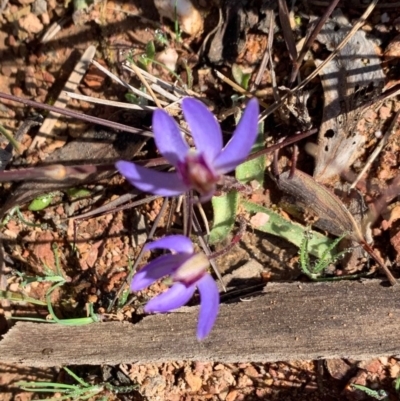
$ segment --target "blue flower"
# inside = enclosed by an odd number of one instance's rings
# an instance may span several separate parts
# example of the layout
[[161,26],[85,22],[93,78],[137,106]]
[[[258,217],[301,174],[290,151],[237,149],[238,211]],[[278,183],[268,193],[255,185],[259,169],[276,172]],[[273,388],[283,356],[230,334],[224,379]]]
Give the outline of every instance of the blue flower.
[[202,201],[208,200],[213,196],[217,184],[223,175],[233,170],[246,159],[257,137],[257,131],[259,108],[257,99],[250,100],[242,117],[232,137],[225,147],[223,147],[222,134],[218,121],[202,102],[191,98],[184,98],[182,102],[182,108],[185,119],[189,126],[196,148],[192,150],[185,140],[176,121],[163,110],[156,110],[153,115],[153,128],[155,142],[160,152],[175,168],[175,172],[161,172],[146,168],[127,161],[118,161],[115,168],[133,185],[143,191],[163,196],[178,196],[191,189],[197,190],[201,196]]
[[218,313],[219,305],[219,292],[215,281],[207,271],[209,264],[208,259],[204,253],[195,253],[191,240],[185,236],[181,235],[171,235],[151,243],[145,246],[146,250],[159,249],[169,249],[175,253],[160,256],[148,264],[135,275],[131,283],[130,287],[132,291],[137,291],[142,290],[164,276],[170,275],[174,283],[167,291],[157,296],[148,302],[144,309],[146,313],[164,313],[180,307],[186,304],[191,298],[197,286],[199,291],[201,300],[199,317],[197,331],[197,338],[200,340],[204,339],[210,332],[214,324]]

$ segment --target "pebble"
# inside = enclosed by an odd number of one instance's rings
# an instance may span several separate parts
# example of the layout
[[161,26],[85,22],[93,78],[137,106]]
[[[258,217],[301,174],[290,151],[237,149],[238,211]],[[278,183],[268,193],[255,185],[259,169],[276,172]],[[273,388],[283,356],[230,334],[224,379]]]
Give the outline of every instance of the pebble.
[[32,13],[31,13],[24,17],[19,20],[19,24],[21,28],[30,33],[36,34],[42,31],[43,29],[43,25],[40,21],[38,17]]

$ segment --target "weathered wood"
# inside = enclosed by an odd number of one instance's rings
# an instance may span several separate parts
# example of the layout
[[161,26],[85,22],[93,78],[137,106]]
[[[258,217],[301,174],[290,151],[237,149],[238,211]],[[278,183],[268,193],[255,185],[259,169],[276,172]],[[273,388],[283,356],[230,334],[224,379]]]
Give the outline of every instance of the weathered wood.
[[195,337],[198,308],[186,308],[186,312],[148,316],[137,324],[110,322],[77,327],[19,322],[8,332],[0,343],[0,362],[17,363],[39,367],[73,364],[104,364],[162,362],[184,360],[221,361],[225,362],[266,361],[332,358],[341,357],[363,359],[379,356],[400,354],[400,286],[389,287],[378,279],[359,282],[344,281],[333,283],[285,283],[269,284],[262,295],[247,301],[222,305],[218,320],[210,336],[204,342],[198,342]]

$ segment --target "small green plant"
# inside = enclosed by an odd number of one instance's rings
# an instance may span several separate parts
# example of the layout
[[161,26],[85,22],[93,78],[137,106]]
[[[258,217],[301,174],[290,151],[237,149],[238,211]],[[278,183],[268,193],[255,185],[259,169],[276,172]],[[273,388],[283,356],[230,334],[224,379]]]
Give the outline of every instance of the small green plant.
[[304,237],[301,243],[299,251],[300,263],[300,267],[303,273],[313,280],[321,279],[321,275],[323,275],[326,268],[331,264],[335,262],[348,252],[347,249],[343,251],[333,255],[333,252],[339,243],[347,235],[344,234],[333,241],[322,254],[320,258],[315,263],[311,263],[309,255],[309,248],[308,250],[309,241],[312,237],[313,233],[309,230],[304,231]]
[[175,40],[178,44],[179,43],[182,41],[182,32],[179,25],[178,16],[178,4],[177,6],[178,0],[175,0],[174,9],[174,22]]
[[50,205],[55,195],[55,193],[47,193],[49,194],[42,195],[36,198],[29,204],[28,209],[32,211],[40,211],[44,209]]
[[351,388],[352,387],[363,392],[369,396],[375,399],[380,400],[384,400],[388,399],[389,395],[388,394],[385,390],[382,389],[378,390],[374,390],[364,386],[356,384],[351,384]]
[[140,56],[139,61],[143,68],[147,71],[149,66],[154,62],[155,52],[155,46],[154,41],[150,41],[146,44],[145,53]]
[[19,207],[15,206],[8,212],[6,216],[1,223],[1,226],[5,226],[11,219],[16,217],[18,219],[24,224],[30,227],[42,227],[42,224],[36,224],[26,220],[22,214]]
[[247,90],[249,86],[249,82],[252,74],[246,73],[245,74],[239,65],[234,63],[232,66],[232,75],[237,84]]
[[400,390],[400,377],[399,377],[395,379],[393,383],[395,389],[398,393]]
[[[72,378],[76,380],[78,384],[73,385],[51,382],[34,382],[20,381],[15,384],[25,391],[43,393],[59,393],[62,395],[60,396],[42,399],[41,400],[51,401],[70,400],[86,400],[108,390],[113,393],[129,393],[135,389],[136,385],[126,386],[114,386],[107,383],[103,383],[92,385],[86,382],[67,367],[62,367]],[[109,397],[105,396],[100,399],[106,401]]]
[[169,46],[169,42],[166,36],[165,32],[159,29],[156,29],[155,32],[155,41],[159,44],[163,46]]
[[[92,304],[88,304],[88,314],[89,316],[81,318],[61,319],[58,318],[55,313],[51,301],[51,295],[57,288],[63,286],[68,280],[63,275],[60,266],[57,243],[53,243],[53,251],[55,260],[56,272],[53,272],[48,266],[44,265],[44,276],[27,276],[22,273],[17,273],[23,280],[21,284],[23,286],[33,282],[51,282],[55,283],[46,292],[46,303],[51,319],[31,318],[17,317],[14,319],[22,320],[35,321],[53,323],[58,323],[64,325],[83,325],[101,321],[101,316],[94,313],[93,306]],[[15,301],[15,293],[5,292],[0,293],[0,297]],[[31,298],[27,297],[23,297],[23,299],[16,299],[19,301],[24,301],[43,305],[41,301],[32,302]]]

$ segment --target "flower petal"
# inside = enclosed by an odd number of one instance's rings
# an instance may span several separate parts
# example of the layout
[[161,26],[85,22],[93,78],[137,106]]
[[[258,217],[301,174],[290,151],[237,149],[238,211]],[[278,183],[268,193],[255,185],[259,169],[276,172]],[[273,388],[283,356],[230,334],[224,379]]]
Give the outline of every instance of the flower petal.
[[144,309],[146,313],[164,313],[178,308],[184,305],[189,301],[193,294],[195,290],[195,285],[187,286],[179,282],[177,282],[169,289],[165,292],[149,301]]
[[188,187],[183,182],[177,173],[173,173],[161,172],[149,169],[127,161],[117,161],[115,165],[119,172],[134,186],[143,191],[163,196],[175,196],[180,195],[187,191]]
[[198,340],[202,340],[208,335],[212,328],[215,322],[218,313],[219,307],[219,293],[217,285],[215,281],[210,274],[206,273],[196,284],[200,293],[201,301],[199,317],[197,331],[197,336]]
[[214,167],[220,174],[224,174],[233,170],[246,159],[257,137],[258,132],[257,128],[258,124],[258,118],[259,110],[258,101],[255,99],[251,99],[248,104],[240,121],[231,139],[214,162]]
[[166,249],[171,250],[178,253],[193,254],[194,250],[192,241],[187,237],[183,235],[170,235],[157,240],[152,242],[146,245],[145,248],[146,250],[161,249]]
[[163,255],[155,259],[149,263],[138,272],[134,276],[131,282],[130,289],[133,291],[139,291],[149,286],[154,282],[159,279],[167,275],[171,274],[183,263],[189,258],[186,254],[175,254],[173,255],[169,254],[167,255]]
[[185,141],[178,125],[170,115],[163,110],[156,110],[153,114],[152,126],[154,133],[154,138],[158,149],[163,156],[172,164],[176,166],[178,159],[182,161],[190,149],[186,141]]
[[218,122],[215,117],[201,101],[190,98],[185,98],[182,102],[182,108],[185,119],[189,126],[194,142],[199,153],[203,154],[208,160],[212,162],[222,150],[222,133]]

